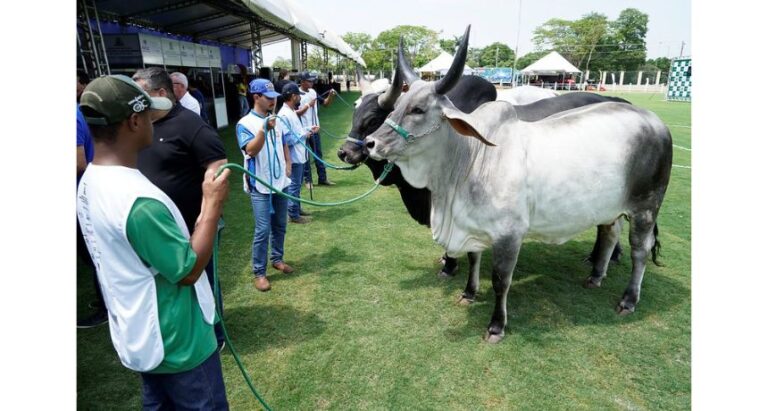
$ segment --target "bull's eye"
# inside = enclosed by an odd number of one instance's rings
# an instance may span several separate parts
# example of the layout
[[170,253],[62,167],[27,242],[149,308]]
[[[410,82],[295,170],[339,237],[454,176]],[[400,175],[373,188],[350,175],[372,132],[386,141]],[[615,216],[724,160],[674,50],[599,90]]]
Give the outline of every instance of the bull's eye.
[[424,114],[424,110],[417,106],[416,106],[410,109],[409,114]]

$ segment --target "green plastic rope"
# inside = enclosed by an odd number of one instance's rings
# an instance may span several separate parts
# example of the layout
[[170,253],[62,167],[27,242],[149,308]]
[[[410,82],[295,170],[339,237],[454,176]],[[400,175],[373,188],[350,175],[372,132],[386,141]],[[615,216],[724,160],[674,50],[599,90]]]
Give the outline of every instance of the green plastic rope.
[[270,189],[274,193],[292,200],[295,201],[316,206],[328,207],[349,204],[362,199],[366,197],[376,190],[394,166],[394,163],[389,163],[385,166],[384,171],[375,182],[374,186],[366,192],[358,196],[348,200],[324,203],[295,197],[281,191],[268,183],[238,164],[232,163],[226,163],[217,170],[216,174],[217,178],[226,168],[238,170],[252,177],[257,181]]

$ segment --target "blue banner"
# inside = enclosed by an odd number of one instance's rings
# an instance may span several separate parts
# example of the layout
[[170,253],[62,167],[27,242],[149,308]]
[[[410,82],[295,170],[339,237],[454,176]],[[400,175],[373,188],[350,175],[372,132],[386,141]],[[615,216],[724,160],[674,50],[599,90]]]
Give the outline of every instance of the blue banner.
[[488,81],[492,83],[511,83],[513,79],[513,68],[481,68],[476,70],[476,74],[482,77]]

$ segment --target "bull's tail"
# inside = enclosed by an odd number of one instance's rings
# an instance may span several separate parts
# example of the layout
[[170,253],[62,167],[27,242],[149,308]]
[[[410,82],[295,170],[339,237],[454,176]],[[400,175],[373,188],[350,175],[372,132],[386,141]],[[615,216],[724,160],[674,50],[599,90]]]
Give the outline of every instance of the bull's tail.
[[651,249],[652,255],[652,260],[655,265],[660,266],[665,266],[658,262],[657,258],[661,256],[661,244],[658,238],[658,234],[659,232],[658,228],[658,224],[655,224],[653,229],[654,239],[654,244]]

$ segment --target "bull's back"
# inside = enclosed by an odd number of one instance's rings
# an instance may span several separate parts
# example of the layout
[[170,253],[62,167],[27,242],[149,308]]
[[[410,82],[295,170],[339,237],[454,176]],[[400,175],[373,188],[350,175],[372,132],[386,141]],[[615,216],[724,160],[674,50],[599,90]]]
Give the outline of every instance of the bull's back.
[[[630,193],[637,180],[645,182],[655,179],[659,169],[639,169],[637,157],[646,143],[657,142],[660,147],[666,146],[668,130],[654,114],[630,105],[618,103],[602,103],[569,111],[538,123],[521,124],[520,130],[526,149],[526,181],[529,188],[530,222],[530,234],[546,241],[561,243],[593,226],[612,222],[631,208]],[[658,167],[663,167],[665,152],[662,148],[641,161],[648,161],[659,156]]]

